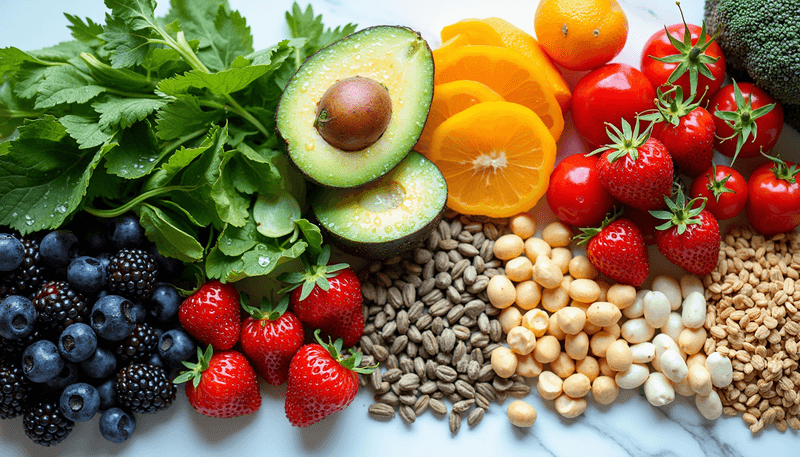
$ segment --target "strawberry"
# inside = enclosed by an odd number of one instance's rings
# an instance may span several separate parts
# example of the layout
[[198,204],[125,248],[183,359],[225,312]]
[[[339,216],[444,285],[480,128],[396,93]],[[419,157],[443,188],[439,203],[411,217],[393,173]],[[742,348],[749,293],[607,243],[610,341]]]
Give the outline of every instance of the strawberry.
[[656,227],[655,239],[658,249],[669,261],[690,273],[702,276],[711,272],[717,266],[721,238],[718,223],[712,213],[705,208],[706,197],[699,197],[686,202],[683,191],[679,188],[674,202],[670,198],[665,198],[669,211],[651,211],[652,216],[668,221]]
[[291,308],[294,313],[304,325],[310,328],[321,329],[324,336],[331,339],[342,338],[346,347],[354,346],[360,339],[363,333],[364,319],[362,308],[363,299],[360,282],[351,268],[345,263],[327,265],[330,258],[330,248],[326,245],[319,255],[315,266],[310,265],[307,259],[303,256],[304,271],[283,274],[278,279],[291,284],[286,290],[290,290]]
[[589,153],[590,155],[602,152],[601,158],[596,165],[599,177],[604,188],[621,202],[640,210],[660,209],[664,206],[663,197],[670,195],[673,179],[673,165],[669,153],[660,141],[650,136],[651,132],[650,126],[640,135],[638,119],[633,129],[627,121],[622,120],[622,130],[610,124],[608,132],[610,143]]
[[218,279],[204,284],[196,291],[182,302],[179,309],[179,319],[182,326],[194,337],[204,344],[212,344],[218,351],[232,348],[238,342],[241,324],[240,309],[240,298],[237,289],[231,284],[222,284]]
[[600,228],[581,228],[582,233],[576,237],[580,244],[586,244],[587,256],[596,269],[613,281],[638,287],[645,281],[649,273],[649,262],[647,250],[643,236],[640,230],[629,218],[617,218],[618,214],[612,214],[605,219]]
[[256,374],[249,362],[242,354],[234,350],[227,350],[214,353],[210,344],[203,355],[201,348],[197,348],[198,362],[194,364],[184,361],[184,365],[190,370],[181,373],[173,382],[178,383],[186,382],[185,387],[187,398],[194,409],[206,416],[218,418],[231,418],[250,414],[259,409],[262,400],[260,393]]
[[315,335],[317,342],[302,346],[290,363],[285,402],[285,414],[293,426],[305,427],[313,424],[336,412],[343,410],[353,401],[358,390],[358,373],[367,374],[372,373],[377,366],[369,367],[359,367],[363,354],[351,351],[351,355],[345,359],[342,351],[343,343],[341,337],[332,344],[323,342],[320,336],[320,330],[316,330]]
[[252,360],[259,375],[269,384],[276,385],[284,383],[288,375],[289,367],[292,358],[304,342],[304,331],[301,321],[292,313],[287,311],[290,299],[286,295],[274,308],[265,299],[260,309],[248,305],[243,294],[242,299],[242,307],[250,314],[242,324],[240,339],[241,348],[247,357]]

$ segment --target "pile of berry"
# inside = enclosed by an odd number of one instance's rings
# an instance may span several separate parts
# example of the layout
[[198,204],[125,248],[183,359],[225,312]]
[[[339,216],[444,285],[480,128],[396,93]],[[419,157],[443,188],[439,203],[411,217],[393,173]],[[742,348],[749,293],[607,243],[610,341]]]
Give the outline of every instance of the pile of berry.
[[8,419],[21,416],[26,435],[37,444],[51,446],[65,440],[77,422],[86,422],[98,414],[101,434],[110,441],[123,442],[135,430],[135,413],[154,413],[169,407],[176,398],[176,388],[172,380],[182,361],[190,359],[196,353],[196,342],[180,326],[177,317],[182,298],[171,284],[181,272],[182,263],[161,256],[147,240],[135,217],[124,216],[108,223],[82,220],[67,227],[38,236],[21,237],[11,233],[0,233],[0,418]]

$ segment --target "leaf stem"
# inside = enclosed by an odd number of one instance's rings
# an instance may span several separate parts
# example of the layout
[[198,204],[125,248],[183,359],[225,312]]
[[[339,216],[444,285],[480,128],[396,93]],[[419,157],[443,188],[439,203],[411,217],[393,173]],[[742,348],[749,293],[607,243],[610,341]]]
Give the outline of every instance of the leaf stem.
[[119,216],[131,210],[138,205],[148,199],[157,196],[174,191],[191,190],[198,186],[167,186],[153,189],[145,192],[139,195],[125,204],[116,208],[106,210],[87,207],[84,208],[85,211],[95,216],[105,218],[111,218]]

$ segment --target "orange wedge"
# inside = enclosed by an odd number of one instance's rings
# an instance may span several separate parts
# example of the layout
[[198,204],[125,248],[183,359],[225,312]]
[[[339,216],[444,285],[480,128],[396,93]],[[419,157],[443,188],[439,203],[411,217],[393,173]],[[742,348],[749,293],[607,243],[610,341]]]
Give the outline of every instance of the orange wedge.
[[514,50],[531,60],[538,66],[548,80],[555,97],[564,113],[569,109],[571,98],[571,92],[559,69],[541,48],[535,38],[521,29],[500,18],[491,17],[484,19],[466,19],[445,27],[441,30],[441,38],[444,43],[451,40],[456,36],[460,37],[458,42],[462,43],[467,42],[472,45],[485,45],[503,47]]
[[559,139],[564,127],[563,116],[559,105],[549,87],[549,83],[537,65],[517,52],[506,48],[480,45],[441,48],[433,51],[435,71],[434,84],[437,85],[457,80],[471,80],[483,83],[502,96],[504,100],[520,104],[533,110],[541,119],[555,140]]
[[457,113],[478,103],[490,101],[503,101],[502,97],[487,86],[478,82],[466,80],[457,80],[434,87],[434,93],[428,117],[422,133],[414,149],[427,156],[430,146],[431,138],[434,131],[442,122]]
[[445,177],[448,188],[448,207],[462,214],[507,217],[530,210],[546,192],[556,158],[556,144],[546,127],[533,111],[519,104],[503,101],[478,103],[446,119],[433,133],[428,157],[436,164]]

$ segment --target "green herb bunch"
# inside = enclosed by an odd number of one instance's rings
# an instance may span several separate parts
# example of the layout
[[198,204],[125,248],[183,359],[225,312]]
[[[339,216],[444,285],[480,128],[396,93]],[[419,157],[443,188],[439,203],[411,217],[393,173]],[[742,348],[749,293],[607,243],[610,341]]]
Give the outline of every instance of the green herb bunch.
[[320,251],[322,239],[319,228],[301,216],[305,203],[305,181],[289,164],[274,128],[275,109],[286,82],[306,58],[324,46],[356,30],[354,24],[327,30],[309,5],[304,12],[296,3],[286,17],[291,37],[259,52],[253,49],[251,32],[244,18],[223,0],[174,0],[166,17],[156,17],[154,0],[104,0],[109,9],[103,25],[67,14],[73,39],[48,48],[27,52],[11,47],[0,49],[0,135],[8,140],[0,144],[0,223],[24,234],[59,227],[81,211],[97,216],[112,218],[131,211],[137,215],[148,237],[164,255],[204,266],[207,277],[231,281],[270,273],[280,262],[299,257],[305,250]]

